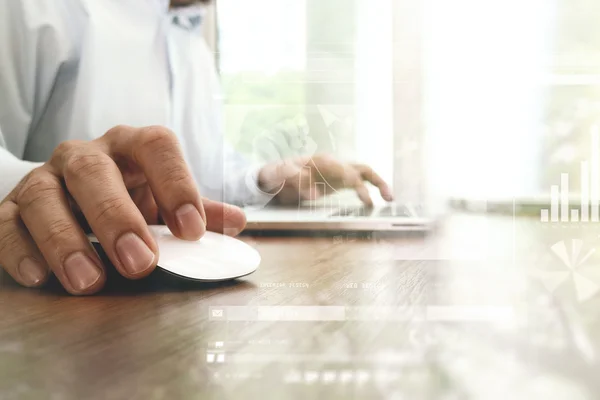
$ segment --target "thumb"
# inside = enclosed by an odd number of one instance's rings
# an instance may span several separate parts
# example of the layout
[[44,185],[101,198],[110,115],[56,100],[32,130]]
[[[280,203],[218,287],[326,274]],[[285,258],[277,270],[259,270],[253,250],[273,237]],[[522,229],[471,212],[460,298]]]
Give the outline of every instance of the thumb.
[[237,236],[245,228],[246,222],[246,218],[244,212],[238,207],[232,205],[203,198],[202,200],[207,220],[207,230],[210,231],[225,234],[229,236]]

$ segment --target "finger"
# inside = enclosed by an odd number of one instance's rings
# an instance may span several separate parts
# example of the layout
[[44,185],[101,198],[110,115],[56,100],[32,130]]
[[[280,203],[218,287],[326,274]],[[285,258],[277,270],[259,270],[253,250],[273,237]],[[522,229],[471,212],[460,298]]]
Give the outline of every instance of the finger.
[[102,264],[83,231],[79,226],[76,219],[71,210],[60,180],[57,176],[42,167],[33,171],[12,199],[19,207],[22,219],[44,258],[65,289],[72,294],[90,294],[99,290],[105,283],[106,275]]
[[350,187],[354,188],[359,198],[363,203],[369,207],[373,207],[373,202],[368,190],[362,178],[358,172],[353,173],[350,178],[347,181]]
[[136,205],[142,214],[145,220],[148,225],[158,225],[161,221],[159,211],[150,188],[148,186],[144,186],[130,191],[130,195],[133,201]]
[[[143,216],[131,198],[117,166],[109,156],[90,146],[74,148],[56,156],[60,161],[61,172],[68,190],[78,205],[95,235],[112,263],[123,276],[130,279],[138,279],[146,276],[154,270],[158,257],[158,247],[153,238]],[[51,163],[56,163],[54,158]]]
[[17,204],[8,200],[0,206],[0,265],[18,282],[24,286],[29,287],[39,287],[45,283],[49,275],[49,268],[26,228],[22,223]]
[[368,190],[368,189],[364,183],[361,183],[356,185],[355,184],[354,188],[359,198],[363,203],[369,207],[373,207],[373,202]]
[[361,175],[362,179],[369,182],[378,188],[380,192],[383,199],[387,201],[393,201],[393,195],[391,190],[387,183],[369,166],[360,164],[353,165]]
[[109,154],[115,157],[125,157],[130,159],[140,166],[146,176],[162,217],[172,232],[179,238],[190,240],[197,240],[203,235],[206,229],[206,217],[199,191],[185,160],[175,135],[167,129],[162,127],[149,127],[138,129],[127,127],[118,127],[111,130],[98,140],[109,147]]
[[246,218],[244,212],[239,208],[235,206],[210,200],[205,198],[203,202],[205,208],[207,219],[207,229],[214,232],[223,233],[230,236],[236,236],[245,228],[246,222]]

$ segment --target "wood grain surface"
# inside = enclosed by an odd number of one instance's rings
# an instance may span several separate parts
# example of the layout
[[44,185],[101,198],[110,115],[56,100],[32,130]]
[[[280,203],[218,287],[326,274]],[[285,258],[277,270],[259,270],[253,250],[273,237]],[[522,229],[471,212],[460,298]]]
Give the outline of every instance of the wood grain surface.
[[350,236],[322,237],[241,237],[261,252],[263,262],[257,273],[237,281],[214,285],[188,282],[157,271],[146,280],[132,283],[112,274],[105,290],[97,296],[82,298],[70,297],[54,281],[41,291],[20,288],[5,274],[0,275],[0,399],[380,399],[600,399],[598,350],[600,346],[600,253],[595,251],[600,241],[597,226],[540,224],[537,220],[495,216],[457,215],[446,220],[438,232],[425,236],[385,237],[375,234],[369,238]]

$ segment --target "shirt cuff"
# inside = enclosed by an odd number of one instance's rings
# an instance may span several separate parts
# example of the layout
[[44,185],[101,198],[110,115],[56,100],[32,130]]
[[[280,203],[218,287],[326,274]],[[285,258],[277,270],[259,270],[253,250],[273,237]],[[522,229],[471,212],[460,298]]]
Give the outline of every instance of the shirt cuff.
[[284,186],[284,182],[275,192],[271,193],[265,192],[261,190],[258,184],[258,178],[261,167],[253,167],[247,172],[246,177],[246,185],[250,193],[251,202],[246,206],[264,206],[268,203],[276,196],[277,196]]
[[4,161],[0,160],[0,183],[0,200],[6,198],[10,192],[14,189],[21,180],[34,169],[43,165],[43,163],[32,162],[15,159],[16,160]]

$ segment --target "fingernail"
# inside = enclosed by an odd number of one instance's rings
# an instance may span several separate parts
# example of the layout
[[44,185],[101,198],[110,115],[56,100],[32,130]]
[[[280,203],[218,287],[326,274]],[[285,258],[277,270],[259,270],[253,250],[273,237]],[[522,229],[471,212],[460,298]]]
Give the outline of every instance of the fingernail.
[[36,286],[45,280],[47,273],[46,269],[39,263],[35,260],[29,257],[24,258],[18,266],[19,273],[24,283],[29,286]]
[[66,259],[64,265],[66,275],[73,288],[79,291],[87,289],[95,284],[100,279],[102,272],[100,268],[88,257],[82,253],[78,252],[73,254]]
[[241,232],[241,230],[237,228],[224,228],[223,231],[224,234],[231,237],[235,237],[239,235]]
[[128,272],[133,275],[139,274],[149,269],[154,264],[155,255],[151,249],[147,245],[139,236],[133,233],[127,233],[120,237],[116,244],[116,250],[120,260],[123,265]]
[[183,237],[191,239],[199,239],[206,229],[205,224],[197,208],[190,203],[179,208],[176,212],[177,223],[180,231]]

